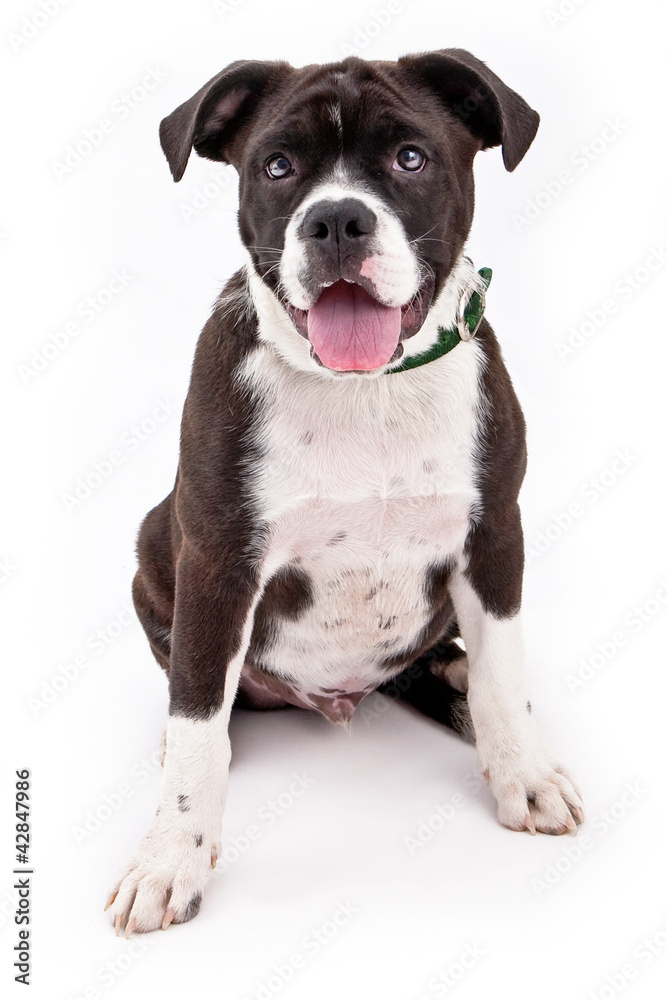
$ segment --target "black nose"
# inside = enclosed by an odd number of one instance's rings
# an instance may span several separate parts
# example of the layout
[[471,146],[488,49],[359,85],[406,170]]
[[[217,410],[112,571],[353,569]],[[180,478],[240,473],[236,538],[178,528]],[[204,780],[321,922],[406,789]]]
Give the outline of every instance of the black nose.
[[357,198],[346,198],[339,200],[324,200],[316,203],[308,209],[302,223],[302,232],[304,236],[318,242],[322,248],[345,247],[357,249],[374,232],[377,222],[376,216],[370,208]]

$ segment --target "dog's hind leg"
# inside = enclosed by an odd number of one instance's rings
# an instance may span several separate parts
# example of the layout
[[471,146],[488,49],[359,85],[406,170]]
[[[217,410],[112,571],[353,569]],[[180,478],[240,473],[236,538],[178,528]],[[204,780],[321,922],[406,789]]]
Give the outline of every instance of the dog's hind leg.
[[475,735],[466,695],[468,683],[468,666],[467,657],[463,649],[453,641],[442,640],[420,657],[401,673],[386,683],[378,690],[382,693],[410,705],[425,715],[454,730],[470,742],[475,742]]

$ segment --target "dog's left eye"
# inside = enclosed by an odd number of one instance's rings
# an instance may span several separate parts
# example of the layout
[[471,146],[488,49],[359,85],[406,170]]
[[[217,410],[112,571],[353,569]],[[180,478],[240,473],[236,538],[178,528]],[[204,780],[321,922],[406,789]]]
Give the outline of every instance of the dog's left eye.
[[281,155],[273,157],[267,164],[265,168],[268,176],[274,179],[280,179],[291,175],[294,171],[291,162],[285,157]]
[[426,157],[422,152],[414,147],[404,147],[397,155],[393,165],[393,169],[411,172],[418,172],[422,170],[426,162]]

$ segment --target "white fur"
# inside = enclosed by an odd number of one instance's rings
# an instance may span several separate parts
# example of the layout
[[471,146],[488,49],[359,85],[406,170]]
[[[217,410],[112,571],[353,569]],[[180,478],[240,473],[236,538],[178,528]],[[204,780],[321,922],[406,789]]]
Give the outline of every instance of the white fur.
[[252,628],[255,607],[262,593],[259,589],[245,623],[240,650],[228,666],[222,706],[209,720],[194,720],[181,716],[170,716],[168,721],[159,808],[148,832],[117,880],[110,912],[118,932],[125,925],[127,937],[133,930],[148,931],[160,928],[167,914],[175,924],[189,918],[188,908],[203,891],[220,852],[222,817],[226,798],[231,750],[228,732],[229,718]]
[[[252,472],[252,487],[259,516],[268,531],[266,557],[272,568],[295,563],[310,579],[315,603],[295,621],[286,621],[274,650],[262,665],[295,682],[302,693],[358,685],[356,690],[376,686],[391,675],[381,663],[391,654],[413,645],[431,613],[424,592],[424,577],[433,565],[460,558],[471,518],[481,513],[473,460],[480,415],[480,380],[482,355],[476,342],[462,343],[450,354],[421,368],[379,378],[332,378],[298,351],[303,338],[283,338],[279,312],[272,314],[256,279],[250,285],[258,307],[260,335],[266,344],[249,357],[240,376],[264,401],[258,440],[263,460]],[[455,295],[447,290],[429,322],[449,322]]]
[[342,110],[341,105],[338,101],[334,101],[329,107],[329,112],[331,121],[336,126],[339,137],[342,137]]
[[334,201],[352,197],[362,201],[377,217],[376,229],[372,237],[370,260],[373,266],[373,281],[378,299],[385,305],[392,307],[405,305],[414,297],[422,281],[421,267],[398,216],[378,197],[355,181],[348,180],[339,167],[330,180],[316,186],[301,203],[287,225],[279,272],[282,287],[291,303],[301,309],[309,309],[314,301],[302,282],[303,273],[307,265],[308,243],[300,234],[301,223],[308,209],[317,202],[330,200]]
[[523,647],[519,614],[507,619],[498,619],[485,610],[464,574],[463,564],[450,580],[450,590],[468,657],[468,702],[475,732],[480,765],[498,802],[499,820],[513,830],[538,830],[548,833],[577,832],[570,806],[583,817],[583,805],[573,781],[545,743],[527,706],[528,695],[523,676]]

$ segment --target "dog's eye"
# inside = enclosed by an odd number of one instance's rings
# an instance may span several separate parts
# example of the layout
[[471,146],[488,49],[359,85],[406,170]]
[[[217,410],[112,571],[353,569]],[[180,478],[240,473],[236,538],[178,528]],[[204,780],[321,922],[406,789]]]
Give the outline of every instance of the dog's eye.
[[291,175],[294,171],[292,165],[288,159],[282,155],[278,155],[269,160],[265,168],[268,176],[274,179],[280,179]]
[[399,151],[393,165],[393,169],[411,172],[418,172],[422,170],[426,162],[426,157],[422,152],[414,147],[405,147]]

